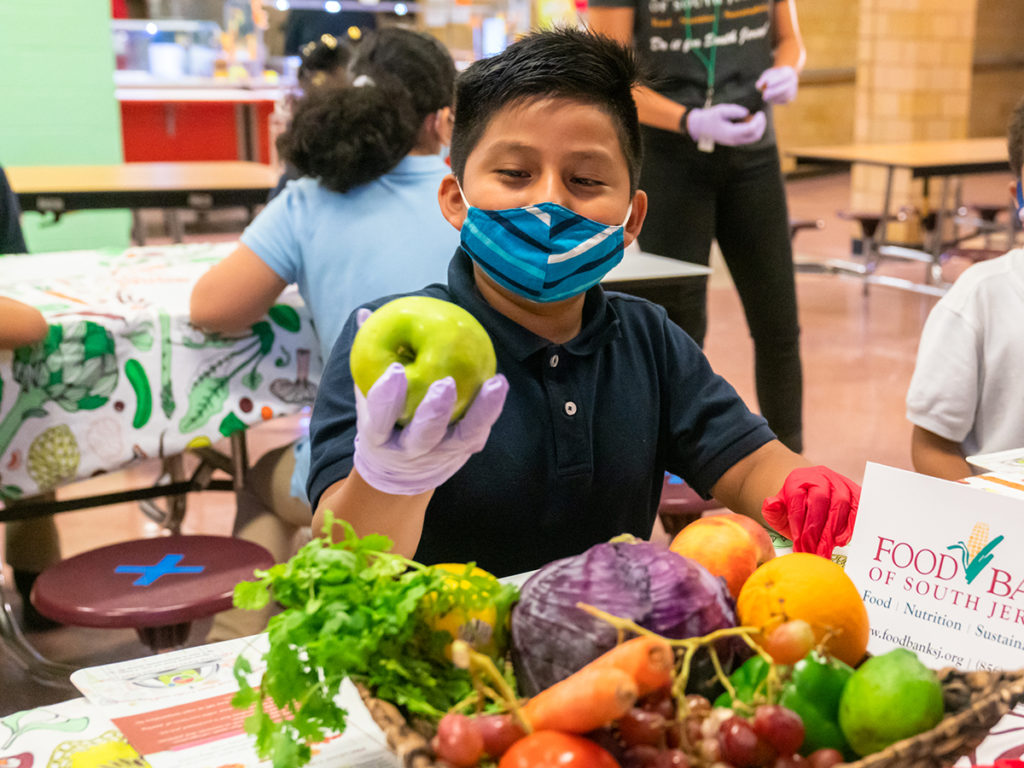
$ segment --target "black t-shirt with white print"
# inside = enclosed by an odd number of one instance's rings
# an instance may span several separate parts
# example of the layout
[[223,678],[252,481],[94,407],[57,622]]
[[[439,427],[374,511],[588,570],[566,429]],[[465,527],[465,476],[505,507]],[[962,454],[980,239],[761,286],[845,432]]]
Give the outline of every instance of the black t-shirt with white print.
[[[686,107],[704,107],[708,87],[708,70],[703,61],[709,61],[716,48],[713,103],[736,103],[747,107],[753,113],[766,107],[755,84],[762,72],[773,65],[773,32],[771,26],[775,0],[589,0],[594,7],[631,7],[635,8],[634,37],[636,50],[654,77],[653,89]],[[773,141],[770,110],[766,110],[769,118],[769,129],[758,147]]]

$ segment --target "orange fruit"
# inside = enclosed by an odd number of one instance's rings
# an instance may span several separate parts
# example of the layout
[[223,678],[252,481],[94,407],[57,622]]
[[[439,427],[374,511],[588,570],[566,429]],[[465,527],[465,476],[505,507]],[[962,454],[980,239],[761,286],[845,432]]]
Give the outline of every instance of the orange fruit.
[[737,600],[737,614],[741,625],[758,627],[763,637],[754,637],[761,644],[765,635],[784,622],[799,619],[807,622],[813,630],[816,644],[823,644],[826,652],[852,666],[856,666],[865,655],[869,634],[869,624],[866,608],[856,587],[840,566],[820,556],[807,553],[792,553],[770,560],[758,568],[744,583]]

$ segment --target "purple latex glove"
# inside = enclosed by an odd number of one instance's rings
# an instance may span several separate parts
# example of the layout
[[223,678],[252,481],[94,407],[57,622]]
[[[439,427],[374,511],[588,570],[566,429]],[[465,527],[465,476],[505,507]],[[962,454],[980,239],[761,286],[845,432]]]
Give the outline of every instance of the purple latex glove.
[[749,110],[738,104],[724,103],[705,108],[692,108],[685,113],[687,130],[694,141],[699,143],[703,139],[711,139],[717,144],[732,146],[744,145],[757,141],[763,136],[766,126],[766,118],[763,112],[756,112],[748,121]]
[[852,537],[861,488],[856,483],[824,466],[796,468],[787,477],[780,492],[764,501],[762,511],[765,520],[772,528],[793,541],[795,552],[811,552],[830,559],[834,546],[847,545]]
[[357,431],[353,461],[355,468],[366,482],[382,492],[399,495],[415,495],[438,487],[462,467],[471,455],[483,449],[492,427],[502,411],[509,384],[504,376],[499,374],[485,381],[462,418],[449,426],[457,395],[454,378],[448,377],[432,382],[411,421],[401,430],[394,426],[404,407],[407,383],[403,366],[394,362],[364,396],[356,386]]
[[794,100],[797,94],[798,86],[798,74],[792,66],[781,66],[767,69],[761,74],[756,83],[756,88],[762,92],[762,98],[769,103],[779,105],[786,104]]

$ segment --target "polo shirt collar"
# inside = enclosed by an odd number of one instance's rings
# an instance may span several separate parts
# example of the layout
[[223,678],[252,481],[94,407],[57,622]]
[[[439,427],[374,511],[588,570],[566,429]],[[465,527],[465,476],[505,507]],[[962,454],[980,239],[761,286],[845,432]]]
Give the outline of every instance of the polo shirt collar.
[[[494,341],[510,352],[515,361],[523,361],[531,355],[550,347],[552,342],[533,333],[499,312],[484,299],[476,286],[472,259],[459,247],[450,263],[448,271],[448,287],[455,300],[480,320]],[[599,285],[587,290],[583,311],[583,323],[580,333],[562,347],[571,354],[582,356],[592,354],[609,342],[620,335],[620,321],[612,305],[608,302],[603,288]]]

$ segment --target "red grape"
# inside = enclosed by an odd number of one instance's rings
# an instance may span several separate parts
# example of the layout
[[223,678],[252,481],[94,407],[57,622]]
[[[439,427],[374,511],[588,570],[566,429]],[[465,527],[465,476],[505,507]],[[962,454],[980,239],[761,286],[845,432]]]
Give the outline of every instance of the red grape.
[[779,756],[776,761],[772,764],[771,768],[806,768],[807,763],[803,757],[797,754]]
[[722,758],[740,768],[748,768],[756,765],[758,757],[758,736],[748,721],[738,716],[733,716],[722,722],[719,728],[719,740]]
[[718,736],[721,747],[722,758],[740,768],[769,765],[773,762],[777,754],[773,746],[756,732],[750,722],[740,716],[733,716],[723,722],[720,727]]
[[710,701],[705,697],[695,694],[691,694],[686,697],[687,713],[691,715],[706,715],[710,714],[712,707]]
[[814,647],[816,640],[813,629],[809,623],[801,619],[794,619],[782,623],[770,630],[764,638],[762,642],[763,647],[777,664],[794,664],[804,658]]
[[514,743],[525,735],[525,731],[511,714],[496,714],[494,715],[482,715],[475,718],[474,722],[483,739],[485,753],[497,759]]
[[691,763],[686,753],[681,750],[675,749],[660,751],[651,768],[690,768]]
[[624,752],[621,761],[621,768],[652,768],[660,753],[657,747],[645,744],[639,744],[628,747]]
[[618,721],[619,733],[624,743],[628,745],[636,745],[643,744],[657,746],[663,746],[665,739],[665,732],[668,724],[663,716],[656,712],[634,707]]
[[837,750],[830,748],[821,748],[808,755],[806,761],[807,768],[831,768],[843,762],[843,755]]
[[805,736],[804,726],[800,717],[793,711],[779,705],[763,705],[756,708],[753,723],[753,728],[755,732],[772,746],[779,755],[785,756],[795,754],[802,744]]
[[448,713],[439,721],[435,749],[439,757],[457,768],[469,768],[476,765],[484,753],[484,740],[474,721],[465,715],[454,713]]
[[645,710],[656,712],[661,715],[667,720],[671,719],[675,716],[676,710],[676,706],[675,701],[671,694],[671,689],[667,687],[658,690],[644,697],[638,704]]

